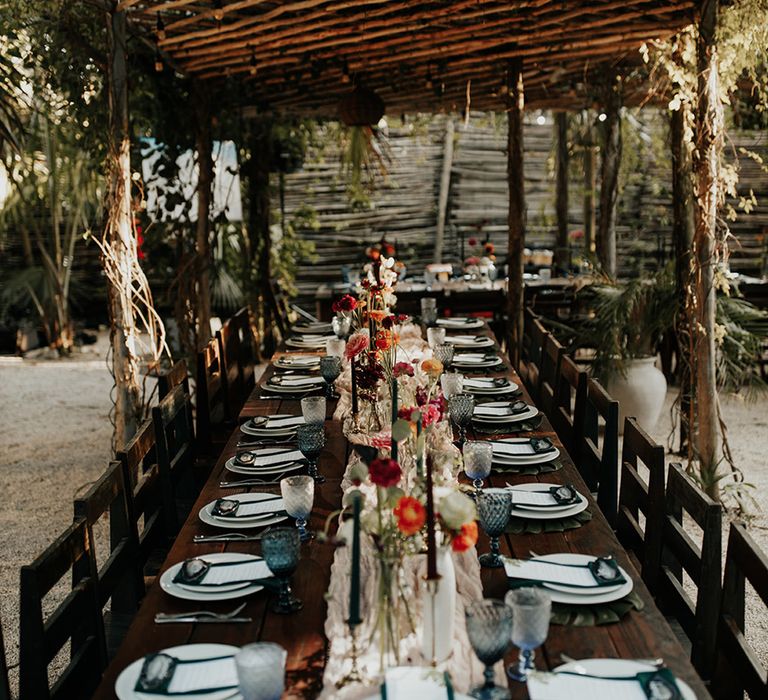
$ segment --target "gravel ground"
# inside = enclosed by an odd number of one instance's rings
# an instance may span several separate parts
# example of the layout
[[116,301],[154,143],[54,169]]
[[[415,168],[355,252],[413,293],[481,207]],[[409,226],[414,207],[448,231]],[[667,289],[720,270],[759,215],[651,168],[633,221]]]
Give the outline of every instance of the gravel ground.
[[[102,473],[110,456],[111,427],[108,418],[112,380],[104,362],[105,338],[101,337],[97,345],[87,347],[76,359],[41,361],[0,358],[0,485],[5,505],[0,511],[0,524],[3,534],[0,562],[0,605],[9,665],[16,666],[18,658],[18,572],[21,565],[30,561],[72,520],[72,498],[84,490]],[[725,419],[730,431],[731,449],[749,484],[753,484],[750,531],[763,549],[768,552],[768,472],[765,468],[765,451],[768,446],[768,397],[757,403],[745,403],[737,398],[726,398],[723,403]],[[748,607],[747,633],[764,663],[768,664],[768,614],[753,596]],[[670,391],[662,418],[651,434],[665,446],[672,427],[668,409],[675,395]],[[16,675],[12,668],[12,682]]]

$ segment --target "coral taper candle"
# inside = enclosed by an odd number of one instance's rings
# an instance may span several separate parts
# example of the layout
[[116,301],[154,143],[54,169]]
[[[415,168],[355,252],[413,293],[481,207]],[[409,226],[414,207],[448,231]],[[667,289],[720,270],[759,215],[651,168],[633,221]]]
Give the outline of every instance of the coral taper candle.
[[358,412],[357,380],[356,377],[356,361],[354,357],[351,360],[351,390],[352,410],[352,414],[357,416]]
[[350,587],[349,616],[348,625],[352,627],[360,624],[362,620],[360,616],[360,519],[361,497],[358,493],[354,499],[353,512],[353,530],[351,560]]
[[426,467],[426,497],[427,501],[426,505],[427,527],[427,580],[436,580],[440,577],[437,571],[437,559],[436,542],[435,519],[434,498],[432,472],[432,459],[428,456]]

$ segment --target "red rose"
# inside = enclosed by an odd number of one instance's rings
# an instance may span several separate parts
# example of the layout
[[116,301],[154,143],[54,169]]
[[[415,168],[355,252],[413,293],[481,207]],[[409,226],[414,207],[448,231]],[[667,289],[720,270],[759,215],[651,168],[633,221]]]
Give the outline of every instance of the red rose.
[[389,458],[378,458],[373,460],[369,466],[369,475],[372,483],[378,486],[385,488],[396,485],[400,480],[402,474],[398,462]]
[[404,376],[414,376],[414,369],[412,365],[406,362],[399,362],[394,365],[393,370],[393,375],[397,378]]
[[342,297],[333,303],[332,308],[333,312],[346,312],[353,311],[357,307],[358,301],[351,295],[347,294]]

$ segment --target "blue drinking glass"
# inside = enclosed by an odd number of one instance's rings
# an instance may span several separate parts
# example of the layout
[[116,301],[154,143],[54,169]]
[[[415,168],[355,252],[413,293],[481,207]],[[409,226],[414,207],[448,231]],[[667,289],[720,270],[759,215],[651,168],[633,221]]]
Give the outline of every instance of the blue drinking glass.
[[492,599],[484,599],[472,603],[465,611],[466,630],[470,642],[479,660],[485,665],[483,685],[477,687],[470,691],[470,696],[482,700],[507,700],[511,696],[507,689],[495,685],[493,665],[503,658],[510,643],[513,626],[513,611],[501,601]]
[[304,603],[293,596],[290,585],[290,578],[297,568],[300,554],[300,540],[298,531],[293,528],[282,527],[271,530],[261,537],[262,555],[269,569],[280,582],[280,588],[278,599],[270,606],[273,612],[281,614],[289,614],[302,609]]
[[481,491],[477,494],[476,503],[479,523],[490,539],[490,552],[484,554],[479,557],[480,565],[486,568],[501,568],[503,564],[500,554],[499,538],[503,533],[509,521],[512,502],[510,493],[505,489],[487,489]]

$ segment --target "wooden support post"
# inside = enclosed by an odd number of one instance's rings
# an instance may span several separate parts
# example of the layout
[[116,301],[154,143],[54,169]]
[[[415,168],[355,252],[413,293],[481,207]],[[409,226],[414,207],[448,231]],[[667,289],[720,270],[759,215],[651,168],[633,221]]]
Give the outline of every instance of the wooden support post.
[[136,431],[141,415],[140,371],[136,355],[137,332],[135,328],[132,297],[133,269],[137,252],[132,219],[131,200],[130,136],[129,127],[126,46],[126,18],[124,13],[113,10],[106,13],[106,20],[109,45],[109,76],[110,155],[108,191],[108,220],[107,239],[113,255],[112,266],[119,278],[107,277],[111,329],[112,367],[115,382],[114,445],[116,450],[121,449]]
[[618,184],[622,145],[621,134],[621,118],[620,111],[622,102],[620,84],[617,80],[613,80],[606,91],[604,108],[605,114],[603,148],[601,164],[601,179],[599,224],[597,239],[598,257],[604,272],[614,279],[617,271],[616,248],[616,209],[618,194]]
[[210,239],[211,230],[210,213],[212,202],[212,189],[214,176],[212,152],[213,144],[211,132],[211,113],[207,90],[196,81],[193,85],[192,95],[194,104],[195,124],[195,136],[198,170],[197,194],[196,251],[197,255],[196,278],[196,289],[197,343],[200,348],[211,339],[211,303],[210,272],[211,262]]
[[718,60],[716,38],[718,11],[718,0],[704,0],[701,7],[697,45],[698,99],[696,118],[694,170],[696,191],[695,204],[695,228],[692,251],[693,284],[695,299],[695,321],[693,331],[695,335],[695,391],[697,430],[697,449],[703,486],[711,496],[717,497],[719,492],[717,473],[720,456],[719,416],[716,374],[716,351],[715,336],[716,291],[714,284],[715,248],[717,213],[722,194],[719,179],[719,163],[723,141],[723,114],[718,92]]
[[275,317],[274,296],[270,287],[271,271],[270,200],[270,171],[272,146],[271,131],[271,121],[262,118],[253,120],[250,126],[250,154],[248,191],[249,201],[248,227],[255,270],[255,280],[254,291],[258,297],[258,303],[263,321],[264,353],[269,357],[274,352],[276,345],[274,330]]
[[445,138],[443,154],[443,160],[438,201],[435,245],[434,262],[438,263],[442,262],[445,232],[451,177],[454,147],[454,121],[449,118],[446,124]]
[[525,237],[525,221],[526,217],[524,183],[523,125],[524,105],[524,91],[521,59],[514,59],[510,64],[508,75],[509,88],[507,166],[509,197],[508,220],[508,291],[507,308],[508,330],[508,353],[514,366],[519,366],[523,332],[523,309],[524,301],[523,272]]
[[680,383],[680,435],[679,450],[680,454],[687,454],[689,449],[689,435],[693,428],[691,410],[692,406],[691,395],[693,387],[691,379],[692,361],[690,347],[690,321],[687,308],[688,288],[691,279],[690,254],[695,226],[693,216],[693,198],[692,194],[691,163],[684,137],[687,106],[682,103],[678,109],[670,113],[670,140],[672,160],[673,234],[676,285],[678,302],[677,339],[678,365],[676,373]]
[[583,150],[584,190],[583,209],[584,231],[584,255],[589,256],[595,253],[596,216],[595,195],[597,187],[596,178],[597,167],[596,162],[596,149],[590,141]]
[[556,201],[557,235],[555,251],[555,265],[557,270],[566,274],[570,265],[568,233],[568,164],[569,160],[568,137],[568,114],[564,112],[555,112],[556,145]]

